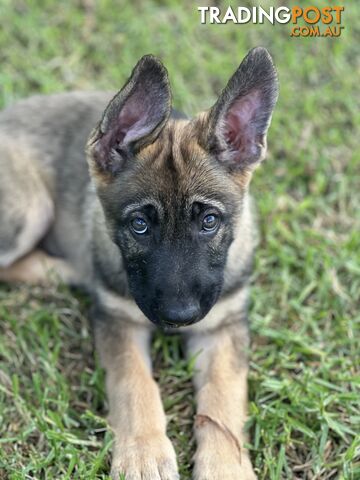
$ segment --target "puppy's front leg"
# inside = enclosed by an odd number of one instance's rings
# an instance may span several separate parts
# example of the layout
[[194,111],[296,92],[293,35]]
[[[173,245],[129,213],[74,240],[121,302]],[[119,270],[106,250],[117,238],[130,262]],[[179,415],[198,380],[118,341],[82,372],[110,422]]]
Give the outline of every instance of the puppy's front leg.
[[96,342],[101,361],[106,371],[106,383],[110,409],[109,420],[115,436],[111,474],[113,478],[118,480],[120,474],[126,474],[126,480],[178,480],[175,452],[166,434],[166,420],[162,406],[158,387],[152,377],[151,372],[149,350],[149,331],[141,327],[127,327],[125,323],[101,321],[95,328]]
[[195,432],[197,444],[195,459],[194,476],[195,480],[252,480],[257,479],[252,468],[247,450],[243,446],[246,438],[243,432],[244,423],[246,418],[247,392],[247,373],[248,369],[245,349],[246,350],[248,339],[247,327],[241,324],[234,326],[223,327],[212,333],[200,333],[191,337],[188,342],[189,353],[197,356],[194,381],[197,394],[197,414],[195,420]]

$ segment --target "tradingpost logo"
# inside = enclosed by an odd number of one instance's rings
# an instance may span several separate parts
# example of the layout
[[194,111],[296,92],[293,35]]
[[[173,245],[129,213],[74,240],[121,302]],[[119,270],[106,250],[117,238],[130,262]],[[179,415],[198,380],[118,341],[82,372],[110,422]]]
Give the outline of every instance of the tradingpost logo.
[[306,7],[298,6],[289,7],[285,6],[264,8],[260,6],[246,7],[241,6],[235,7],[230,6],[222,8],[214,6],[205,6],[197,7],[200,17],[201,24],[225,24],[229,22],[237,24],[263,24],[266,22],[273,24],[291,24],[290,37],[340,37],[344,28],[342,24],[342,19],[345,8],[343,5],[319,7],[313,6]]

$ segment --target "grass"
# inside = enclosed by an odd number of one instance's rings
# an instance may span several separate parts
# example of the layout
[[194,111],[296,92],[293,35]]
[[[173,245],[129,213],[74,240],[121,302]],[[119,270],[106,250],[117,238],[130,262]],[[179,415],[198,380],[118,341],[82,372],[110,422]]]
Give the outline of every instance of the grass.
[[[0,103],[2,107],[31,94],[77,89],[115,89],[121,86],[139,56],[151,52],[161,57],[169,69],[176,107],[190,114],[209,106],[248,49],[263,44],[272,52],[280,74],[281,93],[269,136],[269,157],[257,172],[251,189],[258,205],[262,241],[257,256],[250,315],[252,332],[249,426],[253,461],[260,479],[360,479],[360,388],[359,355],[360,229],[359,70],[358,41],[360,30],[354,19],[360,14],[359,2],[346,2],[343,35],[339,38],[290,38],[287,25],[200,25],[195,3],[171,0],[120,2],[82,0],[70,2],[4,0],[0,1]],[[87,300],[64,289],[11,287],[0,286],[0,479],[108,479],[111,437],[106,431],[106,404],[103,373],[94,361],[92,340],[86,319]],[[192,367],[183,360],[179,337],[167,338],[159,334],[154,341],[155,374],[159,381],[169,421],[169,434],[177,449],[182,479],[190,478],[192,453],[195,449],[190,430],[194,411],[190,378]]]

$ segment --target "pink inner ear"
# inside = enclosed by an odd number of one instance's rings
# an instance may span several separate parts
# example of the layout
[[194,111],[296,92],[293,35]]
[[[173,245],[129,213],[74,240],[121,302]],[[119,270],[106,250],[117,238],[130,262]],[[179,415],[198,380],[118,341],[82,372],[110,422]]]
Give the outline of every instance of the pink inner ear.
[[130,98],[121,111],[112,121],[108,132],[101,137],[97,149],[97,153],[99,157],[99,162],[104,164],[105,166],[112,149],[115,149],[122,145],[125,145],[146,135],[154,127],[149,120],[149,115],[150,107],[148,103],[144,102],[140,102],[133,98]]
[[232,105],[225,116],[223,128],[223,134],[226,141],[231,147],[233,151],[237,152],[244,155],[250,154],[255,150],[256,128],[254,120],[261,103],[260,93],[256,90],[236,100]]
[[130,99],[120,112],[117,123],[117,129],[119,140],[124,143],[128,143],[139,138],[148,133],[149,127],[147,127],[148,116],[150,108],[145,101],[141,103]]

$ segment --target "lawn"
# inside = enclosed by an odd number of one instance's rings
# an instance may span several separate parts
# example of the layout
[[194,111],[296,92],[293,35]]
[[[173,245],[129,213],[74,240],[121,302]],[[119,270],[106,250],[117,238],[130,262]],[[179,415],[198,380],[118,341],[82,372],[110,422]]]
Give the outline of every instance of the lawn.
[[[261,44],[271,51],[279,72],[281,91],[270,132],[268,159],[256,173],[251,189],[259,211],[261,243],[257,252],[250,313],[252,341],[251,352],[249,421],[251,454],[259,479],[360,479],[360,311],[360,162],[359,133],[360,91],[359,28],[360,2],[345,2],[344,31],[340,38],[289,38],[289,25],[201,25],[195,2],[170,0],[119,2],[83,0],[69,2],[0,0],[0,107],[29,95],[77,89],[119,89],[141,54],[154,53],[163,60],[169,71],[176,107],[189,115],[210,106],[248,49]],[[0,479],[108,479],[112,435],[106,431],[106,404],[103,373],[94,359],[92,338],[87,321],[88,299],[79,293],[69,292],[66,288],[14,287],[0,286]],[[191,381],[192,366],[183,359],[180,339],[157,334],[152,352],[168,418],[168,432],[176,447],[183,480],[191,478],[193,403]]]

